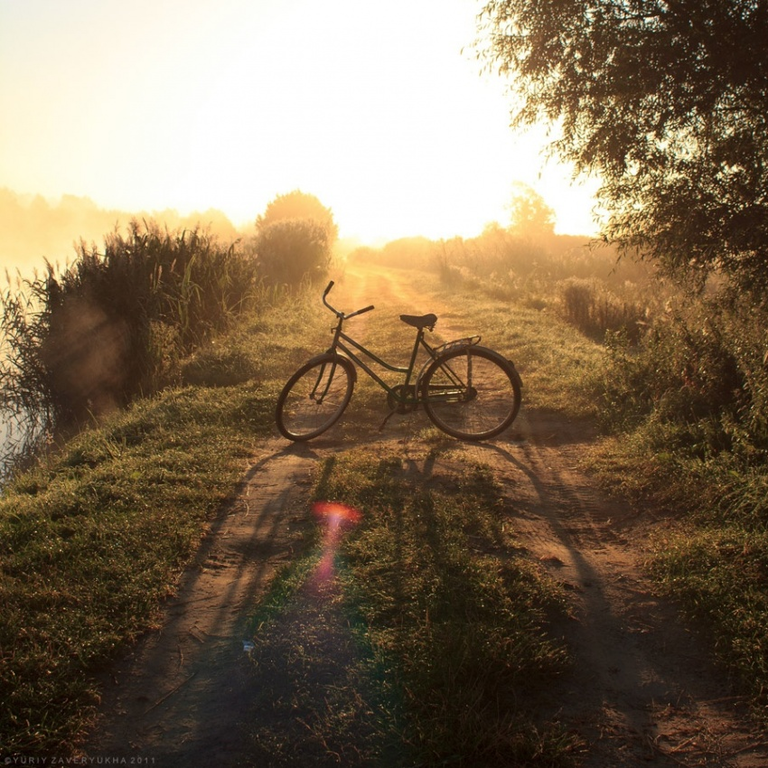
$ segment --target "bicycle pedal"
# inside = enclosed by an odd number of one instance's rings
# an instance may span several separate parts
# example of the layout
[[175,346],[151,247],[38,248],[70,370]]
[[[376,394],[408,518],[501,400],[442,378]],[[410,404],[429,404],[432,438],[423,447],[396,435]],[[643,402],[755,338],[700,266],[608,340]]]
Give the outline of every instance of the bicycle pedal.
[[396,412],[395,410],[392,410],[384,419],[379,427],[378,431],[380,432],[383,431],[386,425],[389,420]]

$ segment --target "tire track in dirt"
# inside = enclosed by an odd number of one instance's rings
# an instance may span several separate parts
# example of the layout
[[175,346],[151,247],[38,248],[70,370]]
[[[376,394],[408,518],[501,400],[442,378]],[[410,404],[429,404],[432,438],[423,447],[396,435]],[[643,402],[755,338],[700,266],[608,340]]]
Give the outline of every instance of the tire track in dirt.
[[768,765],[768,748],[754,728],[738,698],[731,694],[729,682],[714,670],[709,647],[682,624],[673,606],[657,597],[642,568],[650,516],[602,493],[578,467],[584,447],[594,438],[588,424],[566,421],[551,414],[524,411],[514,428],[515,434],[488,444],[466,447],[465,454],[492,467],[514,511],[511,520],[522,545],[570,595],[571,618],[559,628],[571,651],[574,671],[551,694],[551,716],[584,741],[583,765],[588,768],[632,768],[645,765],[752,768]]

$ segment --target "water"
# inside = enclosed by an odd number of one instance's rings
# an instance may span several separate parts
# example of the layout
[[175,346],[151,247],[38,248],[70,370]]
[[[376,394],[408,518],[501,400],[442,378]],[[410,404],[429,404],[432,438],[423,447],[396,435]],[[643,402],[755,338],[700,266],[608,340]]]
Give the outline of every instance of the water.
[[7,480],[10,469],[14,464],[15,459],[19,457],[30,444],[33,435],[30,430],[33,426],[30,421],[17,415],[16,419],[5,416],[0,420],[0,490]]

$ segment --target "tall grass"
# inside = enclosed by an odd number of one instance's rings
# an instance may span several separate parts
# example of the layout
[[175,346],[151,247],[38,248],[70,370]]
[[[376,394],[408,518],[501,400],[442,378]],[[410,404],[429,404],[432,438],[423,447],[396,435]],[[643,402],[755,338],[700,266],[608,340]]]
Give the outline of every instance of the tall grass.
[[594,279],[568,278],[558,285],[561,302],[560,311],[563,318],[572,325],[588,335],[602,341],[608,333],[622,333],[630,342],[637,343],[645,330],[651,312],[650,301],[638,302],[637,297],[629,297],[625,291],[611,290],[604,282]]
[[690,436],[689,449],[702,459],[726,451],[736,454],[748,463],[764,462],[768,455],[768,335],[765,311],[726,298],[692,299],[685,305],[658,316],[645,335],[640,346],[632,345],[620,334],[609,339],[608,369],[600,387],[605,425],[637,424],[649,418],[687,430]]
[[122,406],[141,394],[148,394],[178,381],[180,358],[228,326],[234,317],[254,304],[259,284],[255,263],[238,252],[236,245],[224,245],[199,229],[171,233],[152,222],[133,222],[125,235],[115,232],[105,239],[103,251],[81,242],[74,262],[59,272],[49,263],[45,274],[9,285],[2,296],[2,356],[0,360],[0,407],[7,417],[22,417],[38,433],[84,422],[94,415]]

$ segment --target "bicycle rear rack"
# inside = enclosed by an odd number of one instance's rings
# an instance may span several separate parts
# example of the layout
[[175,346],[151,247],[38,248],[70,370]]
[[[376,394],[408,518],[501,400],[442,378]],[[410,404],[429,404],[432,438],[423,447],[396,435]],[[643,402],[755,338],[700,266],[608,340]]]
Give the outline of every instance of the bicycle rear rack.
[[468,346],[473,346],[479,344],[482,336],[476,335],[459,339],[458,339],[447,342],[440,346],[434,349],[435,354],[440,354],[455,349]]

